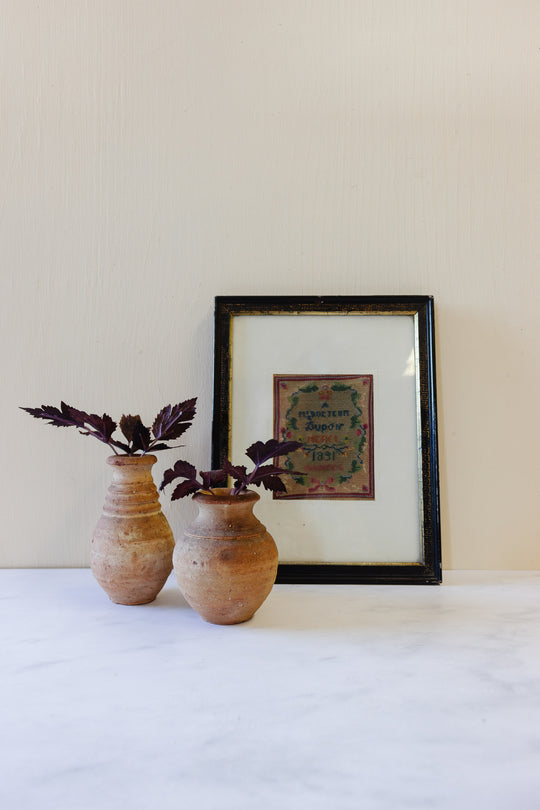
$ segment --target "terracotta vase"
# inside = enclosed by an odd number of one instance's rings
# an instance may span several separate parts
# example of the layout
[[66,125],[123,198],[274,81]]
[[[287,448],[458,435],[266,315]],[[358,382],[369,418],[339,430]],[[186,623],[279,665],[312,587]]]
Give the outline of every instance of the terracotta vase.
[[112,482],[108,490],[102,514],[93,536],[91,550],[91,569],[98,582],[113,602],[126,605],[144,604],[153,601],[165,583],[172,569],[172,557],[174,542],[172,531],[161,509],[157,490],[152,477],[151,468],[157,459],[154,455],[134,456],[118,456],[110,456],[107,461],[113,468]]
[[273,539],[253,513],[253,506],[260,499],[257,493],[248,490],[232,497],[229,489],[215,489],[213,494],[198,493],[193,497],[199,509],[198,516],[188,528],[181,541],[176,544],[173,557],[175,574],[179,587],[188,603],[206,621],[217,624],[232,624],[248,621],[269,595],[276,578],[279,552]]

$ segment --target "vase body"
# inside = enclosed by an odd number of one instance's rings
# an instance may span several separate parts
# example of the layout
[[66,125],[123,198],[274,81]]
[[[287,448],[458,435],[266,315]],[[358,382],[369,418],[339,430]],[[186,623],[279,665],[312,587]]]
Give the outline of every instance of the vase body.
[[153,601],[165,583],[172,569],[172,557],[174,542],[172,531],[161,509],[157,490],[152,477],[151,468],[157,459],[154,455],[134,456],[123,456],[117,455],[107,459],[113,470],[112,482],[108,490],[102,514],[93,536],[91,550],[91,569],[97,581],[113,602],[126,605],[144,604]]
[[258,493],[247,491],[232,497],[229,489],[215,489],[213,494],[198,493],[193,497],[200,511],[175,548],[173,557],[176,580],[186,600],[206,621],[217,624],[235,624],[249,620],[269,594],[276,578],[278,562],[278,550],[273,539],[253,513],[253,506],[259,499]]

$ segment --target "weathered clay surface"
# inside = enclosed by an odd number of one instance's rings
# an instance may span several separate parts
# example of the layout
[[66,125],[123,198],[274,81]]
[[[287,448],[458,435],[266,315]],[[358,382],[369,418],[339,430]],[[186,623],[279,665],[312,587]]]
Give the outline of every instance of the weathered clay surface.
[[156,460],[154,455],[136,457],[120,456],[109,457],[107,461],[113,468],[113,478],[107,494],[102,514],[93,536],[91,551],[91,569],[98,582],[113,602],[126,605],[142,604],[153,601],[165,583],[172,569],[172,557],[174,541],[171,529],[161,510],[158,494],[152,478],[151,469]]
[[216,489],[215,495],[197,494],[194,499],[199,508],[199,514],[175,548],[173,560],[176,578],[185,599],[206,621],[217,624],[234,624],[249,620],[271,592],[277,574],[278,552],[274,540],[253,513],[253,506],[259,498],[258,494],[250,491],[232,497],[227,489]]

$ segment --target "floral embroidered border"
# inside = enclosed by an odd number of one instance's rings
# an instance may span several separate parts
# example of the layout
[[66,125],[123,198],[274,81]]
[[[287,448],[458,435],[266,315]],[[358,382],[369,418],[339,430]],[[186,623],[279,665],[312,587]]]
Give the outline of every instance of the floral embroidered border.
[[276,439],[301,441],[303,445],[301,449],[280,460],[280,464],[293,472],[286,479],[287,493],[274,493],[274,498],[303,499],[374,499],[373,378],[371,374],[348,375],[314,374],[284,375],[274,374],[274,435]]

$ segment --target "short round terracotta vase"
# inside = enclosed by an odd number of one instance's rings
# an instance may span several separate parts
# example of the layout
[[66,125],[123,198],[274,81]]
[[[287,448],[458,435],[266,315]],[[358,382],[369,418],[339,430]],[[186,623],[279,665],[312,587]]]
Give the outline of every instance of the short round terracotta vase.
[[253,507],[259,499],[258,494],[250,490],[231,496],[230,489],[212,489],[213,494],[197,493],[194,498],[200,512],[175,547],[173,558],[177,582],[187,602],[205,621],[216,624],[234,624],[248,621],[269,595],[276,578],[278,562],[278,550],[273,539],[253,513]]
[[93,536],[91,550],[91,569],[97,581],[113,602],[125,605],[145,604],[154,600],[166,581],[172,569],[173,535],[167,520],[162,513],[157,490],[152,477],[151,468],[157,459],[154,455],[134,456],[115,455],[106,459],[113,469],[112,482],[108,490],[102,514]]

